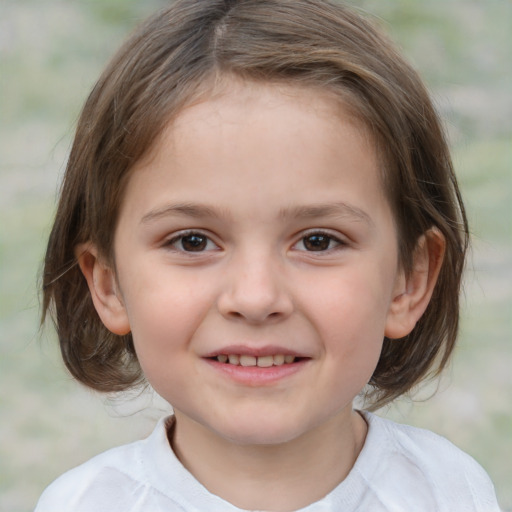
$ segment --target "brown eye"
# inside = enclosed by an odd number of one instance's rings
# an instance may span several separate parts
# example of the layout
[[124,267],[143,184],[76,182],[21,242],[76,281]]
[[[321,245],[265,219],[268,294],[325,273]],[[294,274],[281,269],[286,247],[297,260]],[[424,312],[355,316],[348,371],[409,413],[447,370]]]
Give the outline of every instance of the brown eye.
[[202,251],[206,249],[208,243],[208,239],[206,236],[199,234],[191,234],[180,237],[180,244],[183,250],[189,252],[198,252]]
[[177,234],[171,239],[164,243],[163,247],[170,250],[175,253],[187,254],[192,257],[192,253],[209,253],[220,250],[219,246],[207,235],[198,231],[186,231]]
[[320,234],[314,234],[306,236],[302,239],[304,247],[308,251],[324,251],[329,249],[333,241],[332,237],[326,235]]

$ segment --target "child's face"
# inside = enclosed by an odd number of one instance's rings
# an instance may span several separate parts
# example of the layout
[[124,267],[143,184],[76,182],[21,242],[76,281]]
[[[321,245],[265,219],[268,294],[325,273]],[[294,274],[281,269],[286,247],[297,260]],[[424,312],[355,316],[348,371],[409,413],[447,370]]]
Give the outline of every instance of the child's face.
[[[393,320],[390,305],[403,292],[404,280],[398,264],[397,236],[389,204],[385,197],[374,150],[366,135],[332,98],[314,91],[273,85],[233,84],[220,95],[186,108],[166,132],[151,157],[137,165],[128,184],[115,237],[116,269],[126,328],[132,331],[136,350],[145,375],[154,388],[175,407],[178,423],[194,420],[208,432],[239,443],[280,443],[311,432],[331,421],[349,421],[352,401],[368,382],[377,363],[385,334]],[[246,367],[225,362],[226,356],[259,366]],[[294,362],[281,364],[284,356],[295,356]]]

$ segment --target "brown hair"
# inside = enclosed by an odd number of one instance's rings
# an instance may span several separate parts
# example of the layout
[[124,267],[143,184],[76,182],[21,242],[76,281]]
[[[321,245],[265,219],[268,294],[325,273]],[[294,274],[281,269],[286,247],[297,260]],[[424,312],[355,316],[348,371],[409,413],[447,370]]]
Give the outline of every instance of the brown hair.
[[63,358],[70,372],[81,382],[99,391],[119,391],[144,381],[130,334],[118,337],[106,329],[98,317],[85,280],[76,263],[74,247],[90,240],[111,263],[113,240],[119,208],[131,167],[151,149],[165,126],[183,106],[210,88],[214,77],[229,74],[248,80],[284,82],[329,89],[351,106],[373,136],[382,161],[385,186],[398,225],[400,262],[408,270],[418,237],[435,226],[446,238],[446,250],[440,274],[430,305],[409,336],[400,341],[385,339],[381,357],[370,383],[369,403],[376,408],[403,394],[429,374],[436,374],[446,365],[454,345],[458,329],[460,285],[468,239],[467,223],[443,130],[426,90],[416,72],[406,63],[389,40],[364,17],[338,2],[319,0],[179,0],[146,21],[119,50],[92,91],[82,111],[63,182],[57,213],[47,248],[43,279],[43,319],[50,310],[58,331]]

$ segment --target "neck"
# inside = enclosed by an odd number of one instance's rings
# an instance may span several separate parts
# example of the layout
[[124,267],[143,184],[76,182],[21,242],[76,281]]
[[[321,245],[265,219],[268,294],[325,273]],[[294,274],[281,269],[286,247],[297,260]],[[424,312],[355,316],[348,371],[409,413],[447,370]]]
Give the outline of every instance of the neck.
[[286,512],[304,507],[322,498],[346,478],[363,446],[367,428],[365,420],[356,412],[350,410],[348,414],[338,415],[326,423],[292,441],[275,445],[236,444],[219,436],[197,423],[177,413],[172,443],[174,451],[182,463],[201,484],[211,492],[240,508],[248,510],[266,510],[274,512]]

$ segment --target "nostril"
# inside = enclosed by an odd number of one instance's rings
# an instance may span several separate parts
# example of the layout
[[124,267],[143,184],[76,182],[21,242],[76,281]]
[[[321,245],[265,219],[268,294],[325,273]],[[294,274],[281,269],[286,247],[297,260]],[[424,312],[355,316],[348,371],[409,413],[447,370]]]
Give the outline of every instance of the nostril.
[[275,322],[285,318],[293,309],[291,298],[279,288],[270,293],[271,290],[260,289],[255,285],[255,289],[237,288],[229,288],[220,295],[217,305],[219,312],[224,316],[233,320],[244,320],[253,323],[258,323],[271,321]]
[[278,311],[265,314],[257,315],[253,313],[249,313],[245,314],[243,312],[235,311],[230,311],[229,316],[233,319],[244,319],[248,321],[255,322],[263,322],[271,320],[277,320],[282,317],[282,313]]

